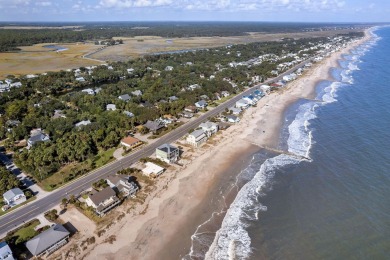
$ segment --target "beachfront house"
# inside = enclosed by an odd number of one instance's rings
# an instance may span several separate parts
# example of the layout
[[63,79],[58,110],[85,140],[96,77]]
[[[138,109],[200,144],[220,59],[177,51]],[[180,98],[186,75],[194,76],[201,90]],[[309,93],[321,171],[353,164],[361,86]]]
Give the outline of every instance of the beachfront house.
[[248,95],[250,96],[244,96],[242,99],[248,102],[248,104],[253,105],[255,105],[258,101],[259,100],[252,95]]
[[261,85],[260,88],[261,92],[262,90],[264,94],[265,93],[269,94],[271,91],[271,86],[265,85]]
[[138,185],[133,181],[130,181],[130,177],[128,176],[113,175],[109,175],[106,180],[107,183],[112,189],[118,193],[121,193],[124,197],[133,196],[139,189]]
[[230,109],[229,107],[229,112],[230,110],[233,115],[238,115],[242,112],[241,108],[231,107]]
[[195,106],[200,109],[205,109],[207,106],[207,102],[205,100],[201,100],[197,102],[196,101]]
[[60,224],[55,224],[55,225],[26,242],[26,247],[34,257],[39,257],[45,255],[47,256],[66,244],[68,240],[70,234],[68,230],[64,226]]
[[116,192],[109,186],[108,187],[89,195],[87,199],[85,201],[87,205],[95,209],[95,213],[99,216],[103,216],[109,211],[113,208],[120,204],[120,199],[116,196]]
[[156,158],[157,158],[167,163],[173,163],[178,161],[180,152],[178,148],[172,145],[168,144],[164,144],[156,148]]
[[6,242],[0,242],[0,259],[3,260],[14,260],[14,258],[12,252],[10,248]]
[[209,137],[217,132],[219,129],[217,124],[209,121],[202,123],[198,126],[206,133],[207,137]]
[[244,99],[241,99],[236,102],[236,106],[237,108],[246,109],[250,106],[249,102]]
[[130,136],[126,137],[121,140],[121,145],[122,145],[128,148],[132,149],[137,147],[143,144],[144,143],[140,140],[134,137]]
[[9,190],[3,194],[3,200],[8,206],[12,207],[20,204],[26,201],[26,197],[22,190],[19,188],[14,188]]
[[226,117],[228,122],[231,123],[237,123],[241,120],[236,116],[234,115],[230,115]]
[[193,146],[197,147],[201,145],[203,143],[207,141],[207,136],[203,129],[199,129],[192,132],[188,135],[186,139],[186,143],[187,143]]
[[143,175],[144,174],[149,177],[155,177],[161,175],[164,171],[165,170],[164,168],[157,165],[151,162],[146,162],[145,165],[146,166],[143,170],[142,168]]

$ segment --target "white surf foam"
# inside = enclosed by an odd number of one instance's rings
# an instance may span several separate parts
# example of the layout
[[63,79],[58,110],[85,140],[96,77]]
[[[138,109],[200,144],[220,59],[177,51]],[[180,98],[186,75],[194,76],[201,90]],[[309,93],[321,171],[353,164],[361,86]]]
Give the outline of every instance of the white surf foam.
[[226,259],[247,259],[251,253],[251,240],[246,229],[247,225],[246,221],[250,220],[254,220],[258,218],[258,211],[267,211],[267,208],[256,201],[258,189],[264,186],[274,175],[275,170],[285,165],[297,164],[300,161],[291,156],[283,155],[279,155],[279,156],[266,160],[261,167],[252,180],[245,184],[238,194],[228,210],[224,219],[222,225],[215,238],[209,250],[206,255],[205,259],[217,259],[221,260]]
[[309,154],[312,143],[312,138],[310,126],[310,121],[317,117],[316,116],[315,110],[318,106],[315,102],[310,102],[299,106],[298,111],[295,118],[288,128],[289,130],[289,136],[287,141],[288,147],[288,151],[295,154],[309,158]]

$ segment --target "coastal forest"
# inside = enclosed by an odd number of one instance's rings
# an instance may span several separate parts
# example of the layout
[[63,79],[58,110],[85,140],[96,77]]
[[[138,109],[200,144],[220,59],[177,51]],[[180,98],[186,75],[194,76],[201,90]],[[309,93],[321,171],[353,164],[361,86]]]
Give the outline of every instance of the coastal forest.
[[[167,114],[178,117],[185,107],[199,101],[201,96],[206,95],[211,106],[216,101],[216,94],[225,91],[234,94],[240,92],[252,83],[253,77],[258,76],[263,80],[273,76],[271,72],[277,69],[278,65],[292,60],[287,54],[293,53],[297,56],[306,57],[314,54],[318,49],[312,47],[327,43],[329,38],[316,38],[312,39],[285,39],[279,42],[252,43],[173,54],[151,55],[125,62],[117,62],[96,67],[95,69],[81,68],[76,78],[75,70],[69,71],[49,72],[33,78],[22,77],[18,79],[10,75],[9,79],[22,82],[22,86],[0,94],[0,140],[4,140],[6,148],[14,151],[15,163],[28,174],[41,181],[71,165],[78,165],[72,169],[71,179],[94,168],[97,158],[110,149],[117,147],[121,139],[149,120],[154,120]],[[50,136],[50,142],[38,142],[28,150],[23,148],[30,135],[30,131],[39,127]],[[231,63],[245,62],[257,57],[271,54],[280,59],[271,59],[254,65],[232,66]],[[91,124],[81,127],[75,127],[75,124],[83,120],[89,120]],[[342,36],[345,41],[362,35],[356,33]],[[116,111],[106,111],[107,104],[116,104]],[[93,95],[80,91],[87,88],[98,90]],[[126,93],[132,98],[126,101],[117,98]],[[200,88],[189,90],[188,85],[199,84]],[[55,117],[55,110],[60,110],[63,116]],[[178,100],[168,101],[171,96],[176,96]],[[130,117],[123,112],[130,111],[134,116]],[[75,79],[80,76],[84,78],[82,82]],[[141,91],[141,95],[131,94],[136,91]]]
[[[17,51],[19,46],[27,46],[40,43],[49,43],[58,42],[67,43],[113,39],[111,37],[158,36],[169,38],[174,37],[221,36],[240,36],[245,35],[249,32],[268,33],[280,33],[309,31],[340,28],[347,28],[354,25],[342,24],[320,24],[290,23],[238,22],[188,22],[184,23],[166,22],[109,22],[105,23],[84,23],[80,24],[72,23],[15,23],[9,24],[0,22],[0,52],[13,51]],[[32,27],[28,29],[13,29],[11,26]],[[39,26],[45,27],[45,30],[33,28]],[[7,26],[11,29],[1,29],[2,26]],[[61,26],[67,26],[62,29],[57,28]]]

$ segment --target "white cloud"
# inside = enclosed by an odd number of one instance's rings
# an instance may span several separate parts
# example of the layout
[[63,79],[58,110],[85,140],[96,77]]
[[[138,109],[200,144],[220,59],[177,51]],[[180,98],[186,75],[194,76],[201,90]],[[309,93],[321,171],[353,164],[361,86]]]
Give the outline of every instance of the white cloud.
[[164,6],[169,5],[173,3],[173,0],[101,0],[99,4],[99,6],[109,8],[122,8],[141,7],[149,7]]
[[53,4],[49,1],[43,1],[41,2],[36,2],[35,5],[45,7],[51,6]]

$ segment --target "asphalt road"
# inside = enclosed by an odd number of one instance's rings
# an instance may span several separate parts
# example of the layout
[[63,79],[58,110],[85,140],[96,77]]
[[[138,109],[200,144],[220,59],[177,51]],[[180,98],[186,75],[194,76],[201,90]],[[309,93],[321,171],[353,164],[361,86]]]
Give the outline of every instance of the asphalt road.
[[[252,92],[257,86],[254,86],[239,94],[215,108],[205,113],[194,120],[188,122],[171,132],[158,139],[157,141],[119,160],[113,162],[103,167],[91,172],[87,175],[70,183],[66,186],[52,192],[46,196],[37,200],[28,203],[17,209],[5,215],[0,218],[0,234],[3,234],[47,211],[60,203],[63,198],[68,197],[72,194],[77,195],[81,192],[91,187],[92,183],[109,175],[115,174],[119,170],[128,167],[139,160],[141,158],[149,156],[154,153],[157,147],[165,143],[170,143],[175,141],[187,134],[189,130],[196,128],[201,123],[208,120],[207,118],[215,116],[224,111],[235,104],[235,102]],[[308,60],[301,63],[275,78],[269,80],[261,84],[268,84],[279,81],[283,76],[289,74],[312,60]]]

